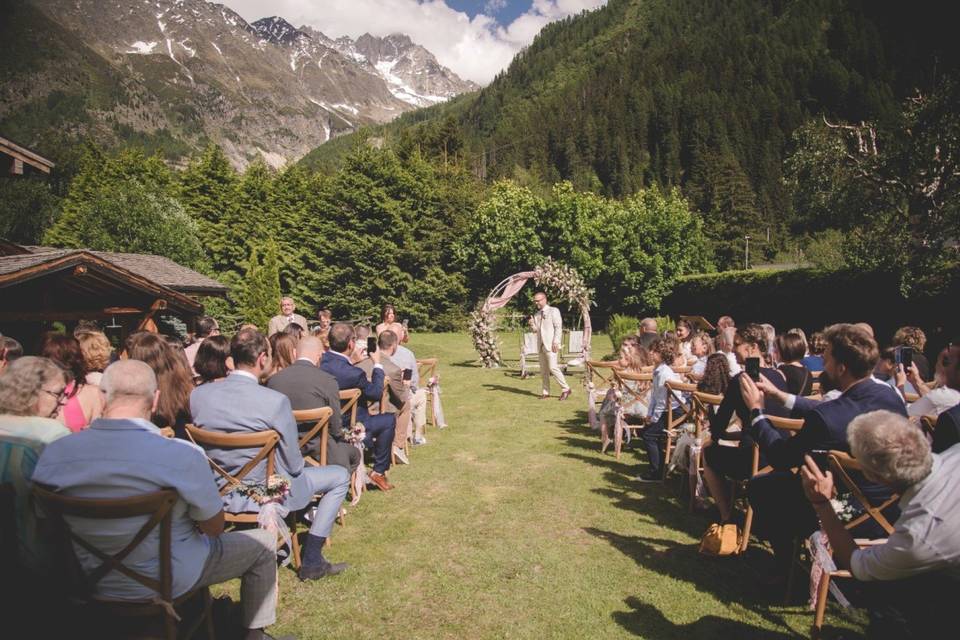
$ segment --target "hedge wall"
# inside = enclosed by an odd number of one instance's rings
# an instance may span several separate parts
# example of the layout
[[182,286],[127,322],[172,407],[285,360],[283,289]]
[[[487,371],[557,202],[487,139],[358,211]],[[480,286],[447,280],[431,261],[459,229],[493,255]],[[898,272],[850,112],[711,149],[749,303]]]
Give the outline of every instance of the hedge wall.
[[799,269],[779,271],[739,271],[682,277],[662,303],[661,313],[671,315],[701,315],[713,322],[722,315],[731,315],[738,324],[750,322],[769,322],[780,331],[797,326],[809,333],[832,323],[865,321],[871,324],[881,345],[887,345],[898,327],[906,325],[920,326],[928,335],[928,357],[951,339],[958,336],[958,300],[960,277],[954,277],[945,294],[934,297],[920,295],[908,300],[900,294],[897,275],[887,273]]

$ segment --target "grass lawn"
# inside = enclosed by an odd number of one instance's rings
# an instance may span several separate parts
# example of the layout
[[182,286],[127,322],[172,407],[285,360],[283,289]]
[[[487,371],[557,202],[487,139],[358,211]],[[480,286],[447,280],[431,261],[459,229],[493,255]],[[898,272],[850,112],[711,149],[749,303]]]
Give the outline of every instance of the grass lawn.
[[[581,375],[572,380],[574,393],[568,402],[537,400],[539,379],[520,380],[515,371],[481,369],[476,363],[469,337],[463,334],[413,335],[410,347],[421,357],[440,357],[444,408],[450,427],[440,432],[427,428],[428,445],[412,449],[411,465],[394,468],[389,475],[397,489],[389,493],[369,492],[349,512],[345,527],[336,527],[327,558],[351,563],[346,574],[302,584],[288,567],[281,570],[279,618],[271,633],[305,638],[622,638],[806,638],[813,615],[801,604],[783,606],[781,593],[759,587],[754,577],[768,559],[763,549],[754,549],[746,558],[710,559],[697,554],[697,543],[709,519],[688,512],[678,496],[679,479],[663,485],[633,483],[643,456],[628,450],[620,461],[599,454],[599,441],[586,426]],[[831,606],[827,622],[832,637],[859,637],[860,617]],[[214,591],[238,597],[238,580]],[[504,337],[509,354],[515,341]],[[598,347],[610,346],[600,336]]]

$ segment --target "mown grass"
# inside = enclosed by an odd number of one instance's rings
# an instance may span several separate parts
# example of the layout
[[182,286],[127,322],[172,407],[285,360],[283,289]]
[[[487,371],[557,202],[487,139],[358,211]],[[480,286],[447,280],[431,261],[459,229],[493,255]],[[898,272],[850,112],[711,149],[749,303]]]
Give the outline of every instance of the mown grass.
[[[574,396],[567,402],[537,400],[538,380],[520,380],[513,371],[480,369],[467,336],[461,334],[415,335],[410,345],[418,355],[440,357],[444,408],[451,428],[427,432],[429,443],[412,451],[412,465],[395,468],[389,476],[397,488],[386,494],[370,491],[349,513],[345,527],[336,527],[328,558],[352,564],[346,574],[312,583],[300,583],[291,569],[282,569],[278,623],[270,631],[305,638],[621,638],[806,638],[813,615],[802,604],[782,606],[782,593],[759,587],[755,576],[768,558],[759,548],[745,558],[714,560],[697,554],[697,542],[709,519],[689,513],[678,495],[679,481],[649,486],[632,482],[644,456],[628,451],[620,461],[600,455],[597,439],[585,425],[585,397],[576,375]],[[827,617],[834,636],[857,637],[860,626],[853,613]],[[238,582],[216,589],[237,598]]]

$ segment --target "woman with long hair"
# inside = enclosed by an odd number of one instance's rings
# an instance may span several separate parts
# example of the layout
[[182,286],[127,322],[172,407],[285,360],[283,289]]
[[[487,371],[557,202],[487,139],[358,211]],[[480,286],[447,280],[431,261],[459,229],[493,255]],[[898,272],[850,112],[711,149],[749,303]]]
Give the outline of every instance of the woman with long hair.
[[143,361],[153,369],[156,376],[160,393],[158,407],[151,420],[159,427],[171,427],[180,438],[183,434],[184,426],[191,421],[190,406],[190,395],[194,387],[192,373],[183,354],[177,352],[162,336],[148,332],[138,332],[129,336],[126,342],[127,358]]
[[214,382],[224,379],[234,367],[230,350],[230,341],[226,336],[214,335],[203,339],[197,351],[194,363],[194,369],[199,379],[199,384]]
[[65,391],[66,402],[59,408],[58,419],[73,432],[77,432],[85,428],[102,413],[103,401],[99,387],[86,381],[87,367],[79,342],[75,337],[49,331],[44,336],[41,344],[40,355],[51,360],[62,368],[67,375],[68,383]]
[[270,370],[266,375],[267,380],[280,371],[289,366],[296,360],[296,352],[297,340],[290,334],[283,332],[272,334],[268,339],[271,347],[271,366]]
[[400,340],[400,344],[408,342],[408,333],[406,327],[401,323],[396,321],[396,312],[393,304],[384,304],[381,313],[381,321],[376,327],[376,335],[379,336],[383,331],[390,330],[394,332]]
[[706,393],[717,395],[722,395],[725,393],[730,381],[730,368],[728,359],[724,353],[714,353],[707,357],[706,364],[702,377],[697,384],[697,390]]

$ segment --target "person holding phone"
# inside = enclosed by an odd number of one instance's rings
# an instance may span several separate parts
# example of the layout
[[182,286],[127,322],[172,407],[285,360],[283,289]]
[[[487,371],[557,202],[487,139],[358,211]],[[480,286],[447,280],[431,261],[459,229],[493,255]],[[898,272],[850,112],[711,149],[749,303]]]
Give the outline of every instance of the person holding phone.
[[409,464],[409,460],[404,450],[404,446],[409,433],[413,400],[413,396],[408,382],[410,378],[404,379],[404,370],[393,359],[399,345],[399,337],[390,329],[381,332],[378,338],[369,337],[372,342],[368,347],[368,353],[375,352],[379,354],[385,377],[385,383],[388,389],[388,402],[383,409],[384,413],[396,415],[396,425],[392,452],[397,461],[403,464]]
[[[767,333],[761,325],[751,323],[735,329],[733,344],[733,352],[739,365],[744,369],[735,375],[727,388],[722,402],[710,420],[710,442],[704,449],[705,469],[704,478],[720,513],[721,523],[727,523],[732,515],[731,497],[728,479],[743,480],[749,478],[752,469],[753,441],[742,429],[738,432],[730,430],[734,416],[740,425],[749,423],[749,412],[742,395],[739,382],[740,376],[747,376],[756,381],[762,376],[784,391],[787,385],[785,377],[775,369],[762,366],[762,359],[768,350]],[[781,407],[770,407],[771,415],[788,416],[789,411]]]

